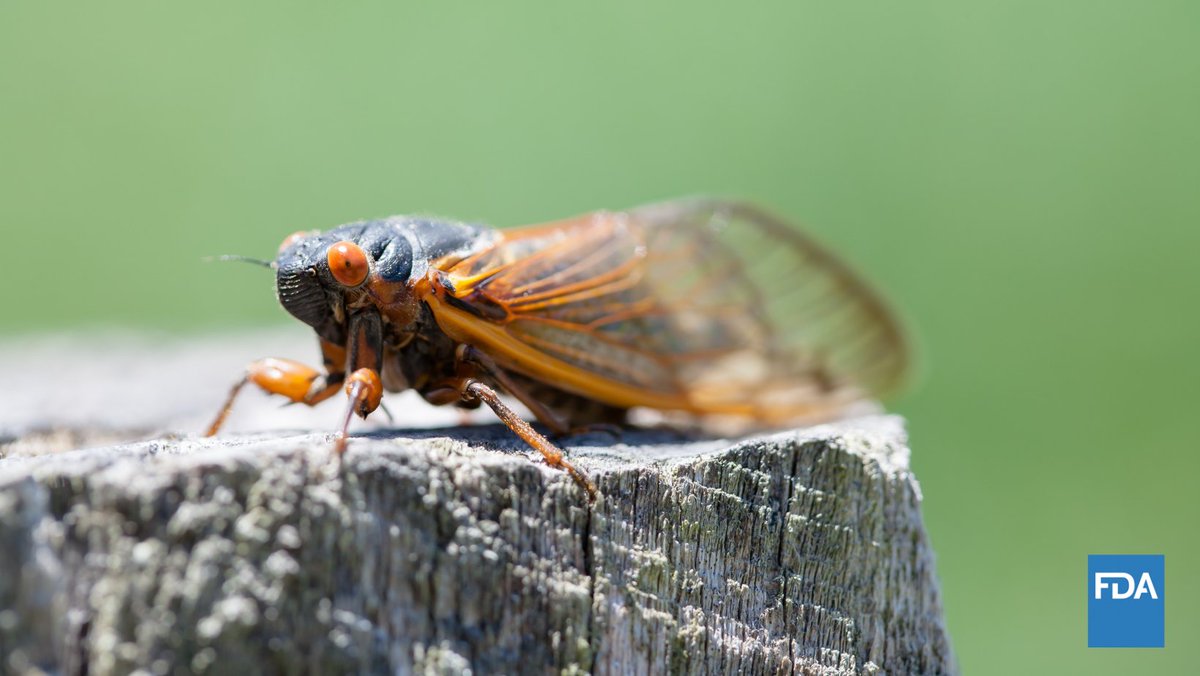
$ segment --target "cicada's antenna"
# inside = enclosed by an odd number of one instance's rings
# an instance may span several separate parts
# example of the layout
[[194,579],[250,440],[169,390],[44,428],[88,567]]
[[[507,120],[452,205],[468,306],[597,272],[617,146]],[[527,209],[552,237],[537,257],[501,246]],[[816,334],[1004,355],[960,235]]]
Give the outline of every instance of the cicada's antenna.
[[270,269],[276,269],[276,264],[272,261],[268,261],[247,256],[239,255],[223,255],[219,256],[211,256],[201,259],[205,262],[227,262],[232,261],[249,263]]

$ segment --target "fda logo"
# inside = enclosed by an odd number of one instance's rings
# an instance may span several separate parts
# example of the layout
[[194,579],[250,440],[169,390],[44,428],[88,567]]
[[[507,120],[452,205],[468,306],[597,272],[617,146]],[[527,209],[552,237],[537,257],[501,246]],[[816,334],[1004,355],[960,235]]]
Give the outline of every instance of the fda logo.
[[1164,555],[1088,555],[1088,647],[1164,647]]
[[[1143,595],[1147,595],[1151,598],[1159,599],[1151,575],[1147,572],[1143,572],[1135,587],[1133,576],[1126,573],[1111,573],[1097,572],[1095,576],[1095,599],[1104,599],[1104,589],[1110,589],[1108,597],[1114,599],[1125,599],[1129,598],[1140,599]],[[1121,584],[1122,580],[1124,584],[1123,590]]]

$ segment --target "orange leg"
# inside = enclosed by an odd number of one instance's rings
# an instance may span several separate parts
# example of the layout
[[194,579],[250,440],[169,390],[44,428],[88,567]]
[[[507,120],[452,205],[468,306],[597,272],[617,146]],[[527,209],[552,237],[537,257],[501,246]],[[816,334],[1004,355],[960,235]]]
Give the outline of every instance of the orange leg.
[[562,451],[542,435],[533,429],[531,425],[505,404],[494,389],[478,381],[467,379],[463,379],[461,395],[466,398],[479,400],[488,405],[506,426],[537,451],[541,453],[547,464],[566,471],[579,486],[585,490],[592,501],[597,497],[598,491],[588,477],[565,458]]
[[[247,383],[253,383],[267,393],[281,395],[293,402],[313,406],[335,395],[343,385],[341,377],[333,378],[331,382],[320,380],[320,372],[301,363],[290,360],[277,358],[266,358],[252,363],[247,367],[246,374],[232,389],[224,405],[206,432],[206,436],[214,436],[226,419],[238,394]],[[345,382],[344,388],[349,400],[349,405],[334,449],[339,456],[345,452],[349,425],[352,416],[356,413],[363,418],[380,406],[383,390],[381,380],[377,372],[370,368],[358,368]]]
[[[267,393],[282,395],[292,402],[313,406],[333,396],[344,384],[349,403],[334,449],[339,459],[346,450],[349,422],[355,413],[364,418],[381,405],[383,389],[379,373],[382,361],[382,323],[377,312],[361,312],[350,317],[348,329],[349,341],[344,346],[321,339],[320,344],[324,365],[329,374],[323,377],[319,371],[293,360],[269,358],[253,362],[247,367],[245,376],[232,389],[224,405],[207,431],[207,436],[215,435],[226,419],[238,394],[247,383],[253,383]],[[343,377],[345,372],[352,372],[348,378]]]
[[571,426],[566,418],[543,404],[517,383],[487,355],[472,346],[463,344],[458,347],[457,357],[461,362],[476,365],[503,387],[510,394],[526,406],[541,423],[551,429],[554,436],[558,438],[595,432],[604,432],[620,440],[624,431],[620,425],[608,423],[592,423],[580,426]]
[[381,404],[383,389],[380,377],[375,370],[368,368],[358,368],[346,381],[345,389],[349,400],[348,405],[339,436],[335,444],[335,451],[339,458],[344,454],[347,446],[348,428],[353,415],[357,414],[364,419]]
[[478,366],[498,383],[501,387],[527,407],[542,424],[550,428],[555,435],[565,435],[572,431],[566,419],[540,402],[519,385],[487,355],[468,345],[459,345],[456,356],[462,362]]
[[341,385],[341,378],[332,376],[326,381],[319,380],[320,372],[299,362],[280,358],[266,358],[253,362],[247,366],[245,376],[233,386],[226,401],[217,416],[207,430],[206,436],[214,436],[225,421],[238,394],[246,384],[253,383],[267,393],[281,395],[293,402],[312,406],[327,399],[338,391]]

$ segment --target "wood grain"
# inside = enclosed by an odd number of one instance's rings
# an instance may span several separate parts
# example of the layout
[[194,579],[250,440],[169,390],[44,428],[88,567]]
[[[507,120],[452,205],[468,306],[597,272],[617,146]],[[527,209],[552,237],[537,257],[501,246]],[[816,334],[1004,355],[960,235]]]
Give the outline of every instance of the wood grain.
[[[272,430],[201,440],[186,430],[95,448],[64,450],[121,437],[120,429],[50,423],[14,426],[0,449],[0,662],[2,671],[65,673],[699,673],[794,674],[954,673],[956,668],[942,616],[934,558],[921,522],[919,487],[908,466],[909,451],[900,419],[878,415],[739,441],[690,439],[674,432],[648,430],[574,437],[565,444],[570,457],[594,478],[603,496],[591,505],[567,476],[530,460],[528,450],[499,425],[414,429],[425,415],[419,407],[404,407],[400,425],[359,429],[340,474],[330,461],[330,435]],[[180,411],[204,410],[199,400],[222,391],[223,376],[209,376],[196,401],[170,400]],[[304,411],[318,428],[334,412]],[[205,363],[195,354],[176,363]]]

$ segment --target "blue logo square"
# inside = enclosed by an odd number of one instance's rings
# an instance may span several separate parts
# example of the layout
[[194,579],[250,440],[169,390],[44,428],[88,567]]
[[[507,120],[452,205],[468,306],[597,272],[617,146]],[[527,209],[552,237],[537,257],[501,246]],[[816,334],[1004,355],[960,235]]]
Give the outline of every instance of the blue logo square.
[[1165,565],[1163,555],[1088,555],[1088,647],[1164,647],[1164,624]]

